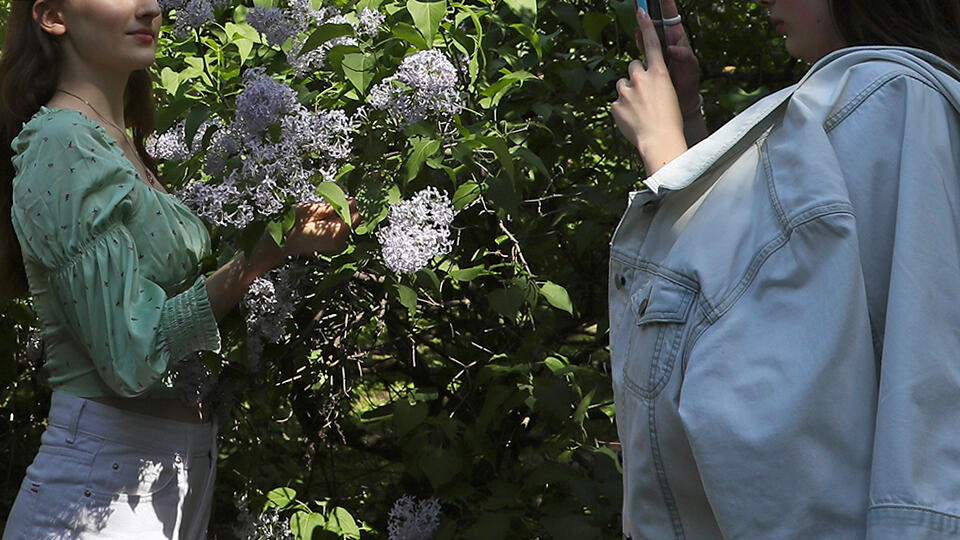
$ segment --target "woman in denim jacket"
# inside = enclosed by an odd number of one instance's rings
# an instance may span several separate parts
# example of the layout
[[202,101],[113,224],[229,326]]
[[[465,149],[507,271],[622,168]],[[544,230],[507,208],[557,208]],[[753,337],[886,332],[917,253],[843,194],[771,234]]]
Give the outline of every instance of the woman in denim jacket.
[[960,4],[933,0],[763,0],[791,55],[815,63],[799,83],[763,99],[708,137],[698,110],[697,65],[680,26],[671,24],[677,11],[673,0],[664,0],[671,67],[666,67],[652,20],[638,12],[639,34],[647,62],[632,62],[611,110],[621,131],[641,152],[647,169],[646,190],[635,192],[612,241],[609,291],[613,379],[624,472],[623,534],[634,539],[940,539],[960,537],[960,166]]

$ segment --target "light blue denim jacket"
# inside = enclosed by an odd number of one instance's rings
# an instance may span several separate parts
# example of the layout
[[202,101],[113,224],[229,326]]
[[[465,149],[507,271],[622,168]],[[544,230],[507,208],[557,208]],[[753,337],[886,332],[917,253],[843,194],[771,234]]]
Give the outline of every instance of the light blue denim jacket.
[[960,114],[960,72],[934,55],[909,48],[857,47],[837,51],[817,62],[798,84],[767,97],[647,179],[650,190],[635,192],[612,240],[609,281],[610,344],[617,424],[623,451],[623,535],[635,539],[834,539],[909,540],[960,538]]

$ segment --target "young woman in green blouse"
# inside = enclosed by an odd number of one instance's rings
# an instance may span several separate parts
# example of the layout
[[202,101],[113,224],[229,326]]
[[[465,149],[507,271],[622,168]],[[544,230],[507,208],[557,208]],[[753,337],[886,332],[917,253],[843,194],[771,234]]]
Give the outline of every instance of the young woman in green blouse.
[[[160,378],[190,353],[221,348],[217,322],[235,306],[255,278],[292,256],[340,250],[350,231],[328,204],[299,204],[296,223],[282,251],[266,234],[247,259],[241,252],[210,276],[199,275],[199,261],[210,253],[210,239],[203,223],[162,187],[154,160],[144,149],[144,139],[154,130],[154,106],[148,69],[154,61],[162,14],[156,0],[13,0],[0,67],[0,259],[2,296],[32,295],[47,351],[45,366],[53,392],[49,421],[40,451],[27,471],[2,538],[202,538],[206,535],[216,463],[216,424],[202,411],[179,402]],[[354,225],[362,219],[352,206]]]

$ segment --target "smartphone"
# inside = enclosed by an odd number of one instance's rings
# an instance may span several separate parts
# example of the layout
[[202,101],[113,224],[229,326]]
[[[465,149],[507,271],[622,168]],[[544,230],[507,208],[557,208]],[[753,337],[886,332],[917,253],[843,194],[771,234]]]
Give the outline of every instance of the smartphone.
[[[661,0],[636,0],[637,6],[647,12],[652,20],[657,21],[663,19],[663,12]],[[667,52],[667,44],[665,30],[665,26],[661,25],[655,25],[665,62],[669,68],[669,58]]]

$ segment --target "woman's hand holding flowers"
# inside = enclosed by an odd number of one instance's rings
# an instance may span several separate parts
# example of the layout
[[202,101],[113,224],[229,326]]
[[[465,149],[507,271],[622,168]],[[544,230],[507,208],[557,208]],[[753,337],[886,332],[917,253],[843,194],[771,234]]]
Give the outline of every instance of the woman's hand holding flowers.
[[296,221],[288,236],[283,249],[283,256],[310,255],[316,255],[321,252],[334,252],[343,249],[351,229],[363,221],[357,209],[356,199],[350,198],[349,202],[352,223],[349,227],[338,215],[333,206],[327,203],[302,203],[295,206]]

